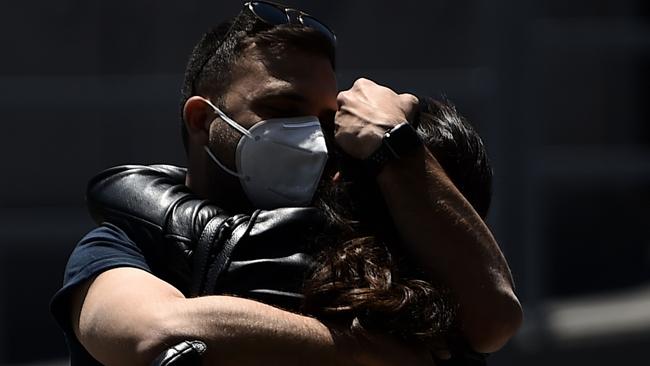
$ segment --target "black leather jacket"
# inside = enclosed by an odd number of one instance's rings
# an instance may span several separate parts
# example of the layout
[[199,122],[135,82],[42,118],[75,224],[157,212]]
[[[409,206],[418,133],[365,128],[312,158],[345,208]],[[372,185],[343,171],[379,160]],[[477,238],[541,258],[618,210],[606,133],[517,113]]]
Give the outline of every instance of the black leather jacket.
[[294,311],[298,311],[302,296],[302,282],[312,263],[313,239],[325,226],[325,221],[316,208],[284,208],[267,211],[258,210],[248,214],[231,215],[207,201],[196,198],[184,184],[186,169],[165,165],[152,166],[121,166],[109,169],[96,176],[89,182],[87,192],[87,206],[96,222],[108,221],[121,227],[143,251],[154,273],[177,288],[187,296],[197,296],[209,294],[236,294]]

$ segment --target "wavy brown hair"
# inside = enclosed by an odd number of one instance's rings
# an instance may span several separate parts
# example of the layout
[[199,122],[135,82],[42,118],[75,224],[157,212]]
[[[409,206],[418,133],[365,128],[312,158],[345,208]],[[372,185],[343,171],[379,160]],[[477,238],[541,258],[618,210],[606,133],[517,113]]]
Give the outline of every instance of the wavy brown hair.
[[[387,208],[375,181],[361,173],[363,169],[358,162],[338,154],[338,160],[344,182],[326,186],[317,203],[329,217],[330,228],[315,240],[321,248],[312,273],[305,282],[303,311],[318,318],[349,326],[361,327],[368,331],[391,334],[407,341],[423,342],[430,345],[455,333],[455,304],[444,284],[436,283],[409,260],[401,245]],[[490,202],[492,173],[484,146],[479,136],[469,123],[459,115],[453,105],[428,98],[420,98],[420,109],[412,123],[427,147],[437,159],[449,177],[482,218],[486,217]]]

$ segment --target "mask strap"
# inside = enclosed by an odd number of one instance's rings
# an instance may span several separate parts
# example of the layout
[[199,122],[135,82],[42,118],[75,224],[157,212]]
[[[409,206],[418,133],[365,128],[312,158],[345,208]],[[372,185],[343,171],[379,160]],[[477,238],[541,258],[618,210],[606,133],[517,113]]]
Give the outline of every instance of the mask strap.
[[205,102],[214,109],[215,112],[227,123],[241,133],[246,136],[250,138],[253,138],[252,134],[246,129],[233,120],[229,117],[212,103],[212,102],[206,99],[204,99]]
[[244,179],[248,179],[245,175],[241,174],[238,173],[228,168],[223,164],[219,161],[209,148],[208,146],[204,146],[204,149],[214,162],[222,169],[228,173],[236,177]]

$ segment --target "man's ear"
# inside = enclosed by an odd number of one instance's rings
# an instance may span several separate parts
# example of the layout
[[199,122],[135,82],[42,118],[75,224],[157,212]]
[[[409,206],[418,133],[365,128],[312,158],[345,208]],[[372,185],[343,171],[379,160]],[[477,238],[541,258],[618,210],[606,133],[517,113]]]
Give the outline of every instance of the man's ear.
[[186,102],[183,109],[183,119],[188,132],[191,138],[203,138],[207,139],[209,135],[209,127],[213,117],[212,109],[208,104],[203,97],[197,96],[191,96]]

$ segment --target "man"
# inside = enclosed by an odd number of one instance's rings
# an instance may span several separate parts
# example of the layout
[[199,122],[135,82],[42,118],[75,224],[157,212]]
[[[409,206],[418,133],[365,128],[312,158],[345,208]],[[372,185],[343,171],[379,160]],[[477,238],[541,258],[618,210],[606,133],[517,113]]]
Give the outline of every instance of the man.
[[[189,61],[183,100],[184,135],[188,157],[187,187],[231,212],[249,212],[254,207],[280,207],[286,202],[308,203],[320,176],[309,170],[302,176],[312,189],[276,192],[271,200],[248,182],[238,144],[260,121],[317,115],[326,137],[351,157],[368,160],[381,147],[385,132],[408,120],[418,102],[411,94],[400,95],[361,78],[350,91],[338,94],[333,70],[335,37],[318,20],[262,2],[249,3],[233,22],[203,37]],[[316,320],[247,299],[224,296],[186,298],[180,291],[152,274],[138,249],[120,229],[104,225],[89,234],[74,252],[67,270],[68,281],[53,301],[53,310],[67,332],[74,364],[147,364],[166,347],[186,339],[202,339],[208,346],[205,364],[336,364],[430,364],[426,352],[383,339],[361,345],[337,345],[329,327]],[[496,243],[480,218],[453,186],[428,150],[420,148],[397,160],[385,162],[376,179],[398,230],[413,256],[421,259],[423,267],[449,285],[459,304],[464,336],[475,350],[486,353],[499,349],[518,327],[522,313],[513,292],[509,271]],[[246,159],[276,158],[284,154],[258,154]],[[334,179],[335,174],[322,165],[323,179]],[[323,152],[322,143],[316,142],[311,152]],[[250,164],[282,166],[274,162]],[[301,125],[311,125],[311,118]]]

